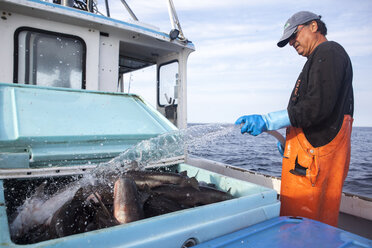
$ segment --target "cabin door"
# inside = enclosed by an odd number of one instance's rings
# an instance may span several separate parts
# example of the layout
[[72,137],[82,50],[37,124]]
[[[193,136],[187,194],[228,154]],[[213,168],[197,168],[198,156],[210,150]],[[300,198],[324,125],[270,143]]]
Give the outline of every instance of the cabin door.
[[158,74],[157,85],[157,109],[169,120],[174,124],[177,125],[178,113],[179,93],[178,95],[179,89],[179,84],[180,80],[179,75],[179,62],[176,60],[163,63],[158,66],[158,71],[157,76]]

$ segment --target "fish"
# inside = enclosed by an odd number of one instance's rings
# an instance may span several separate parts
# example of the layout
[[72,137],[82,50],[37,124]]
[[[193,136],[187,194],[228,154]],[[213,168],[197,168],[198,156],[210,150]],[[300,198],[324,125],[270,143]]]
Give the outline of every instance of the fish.
[[[87,200],[89,199],[91,203],[95,208],[94,224],[95,223],[96,224],[96,228],[92,230],[94,230],[108,227],[113,226],[120,224],[114,217],[112,213],[106,206],[102,200],[102,197],[96,192],[88,196]],[[112,206],[112,202],[111,200],[111,204]]]
[[85,201],[86,195],[83,188],[80,188],[75,194],[73,198],[60,207],[52,217],[46,224],[48,225],[54,234],[55,237],[62,237],[78,233],[80,233],[90,230],[87,227],[87,223],[91,222],[93,218],[93,208],[91,203]]
[[128,177],[122,177],[115,182],[114,189],[114,198],[113,202],[114,208],[114,216],[120,224],[129,223],[134,221],[139,220],[144,218],[143,205],[140,194],[139,193],[136,184],[132,178]]
[[[64,204],[57,209],[55,209],[53,214],[49,216],[45,221],[44,217],[42,223],[40,219],[36,219],[40,222],[33,221],[33,226],[23,227],[22,232],[22,236],[18,235],[12,238],[16,243],[23,244],[27,244],[39,242],[46,240],[65,236],[85,231],[86,229],[82,227],[81,223],[81,217],[85,218],[86,224],[89,221],[82,212],[84,212],[82,209],[88,207],[84,205],[83,192],[83,188],[79,188],[72,197],[67,197],[64,202]],[[49,210],[44,203],[44,205],[41,205],[41,210]],[[65,196],[64,194],[58,194],[58,198]],[[56,200],[53,196],[51,199]],[[37,187],[37,191],[41,190]],[[59,201],[61,199],[56,199]]]
[[35,193],[31,197],[27,199],[23,205],[18,208],[18,213],[16,217],[10,225],[10,231],[12,239],[16,239],[25,235],[30,232],[30,230],[44,224],[56,211],[68,201],[72,199],[74,195],[79,188],[75,185],[69,185],[53,195],[52,197],[46,195],[44,191],[46,185],[46,181],[39,186],[35,189]]
[[208,183],[204,181],[200,181],[198,182],[199,186],[204,186],[209,187],[216,188],[216,185],[212,183]]
[[[109,212],[105,206],[112,204],[113,194],[111,188],[106,185],[99,184],[93,185],[86,185],[82,188],[80,184],[74,183],[69,183],[52,195],[47,194],[48,189],[46,189],[47,182],[46,181],[36,187],[32,196],[25,200],[24,204],[18,208],[16,218],[9,224],[10,230],[11,238],[18,243],[32,243],[86,231],[98,229],[119,224]],[[95,224],[84,228],[85,223],[89,224],[93,223]],[[76,219],[73,214],[76,214]]]
[[120,224],[113,218],[113,217],[101,200],[99,195],[95,192],[92,193],[90,187],[85,187],[79,189],[71,200],[67,202],[59,209],[56,212],[50,220],[46,222],[52,232],[55,237],[62,237],[108,227]]
[[183,187],[189,186],[198,190],[199,188],[198,182],[195,177],[188,178],[185,173],[177,174],[179,173],[168,172],[146,171],[139,171],[131,170],[126,172],[125,176],[133,178],[136,184],[139,189],[143,190],[147,187],[152,188],[166,184],[170,184],[179,185]]
[[199,186],[198,190],[194,188],[190,187],[183,187],[179,185],[163,185],[152,189],[152,191],[160,195],[177,202],[181,205],[191,207],[204,205],[218,202],[232,199],[234,198],[229,192],[225,192],[211,187],[203,186]]
[[33,191],[35,192],[18,210],[17,216],[10,225],[12,240],[20,244],[28,244],[90,231],[127,223],[188,208],[232,199],[233,197],[230,193],[219,190],[204,182],[198,182],[195,177],[188,177],[186,171],[179,174],[170,172],[128,170],[124,173],[105,175],[99,178],[94,177],[88,181],[77,181],[73,183],[66,184],[52,195],[46,194],[49,190],[44,182]]
[[147,218],[165,214],[172,212],[178,211],[184,209],[180,204],[175,201],[174,201],[163,196],[152,192],[144,204],[144,208],[145,218]]

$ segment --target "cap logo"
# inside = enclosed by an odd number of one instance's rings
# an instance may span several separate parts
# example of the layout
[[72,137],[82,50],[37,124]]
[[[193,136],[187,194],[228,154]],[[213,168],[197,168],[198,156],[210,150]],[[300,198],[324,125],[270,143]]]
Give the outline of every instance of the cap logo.
[[290,25],[290,23],[288,21],[284,26],[284,30],[287,29]]

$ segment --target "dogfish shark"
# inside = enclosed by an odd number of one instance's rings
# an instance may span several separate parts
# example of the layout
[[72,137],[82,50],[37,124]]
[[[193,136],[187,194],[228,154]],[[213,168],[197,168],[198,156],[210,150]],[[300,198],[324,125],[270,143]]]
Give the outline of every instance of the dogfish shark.
[[17,208],[17,215],[9,226],[12,240],[20,244],[28,244],[85,232],[127,223],[192,207],[228,200],[234,197],[228,192],[221,191],[205,183],[197,181],[195,177],[188,177],[186,172],[179,173],[169,172],[131,170],[124,173],[106,175],[100,178],[92,177],[85,181],[78,180],[67,184],[63,184],[57,192],[51,195],[44,193],[49,191],[47,183],[43,183],[34,189],[34,194],[25,200],[24,204]]

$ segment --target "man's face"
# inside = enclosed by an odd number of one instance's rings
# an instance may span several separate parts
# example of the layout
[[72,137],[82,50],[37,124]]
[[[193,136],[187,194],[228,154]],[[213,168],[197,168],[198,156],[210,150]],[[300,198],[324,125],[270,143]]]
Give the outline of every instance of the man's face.
[[313,30],[314,22],[309,25],[299,25],[296,30],[294,34],[291,38],[289,42],[289,45],[294,47],[299,55],[301,55],[305,57],[307,57],[311,54],[315,47],[314,48],[314,44],[316,41],[314,35],[315,33],[311,30]]

